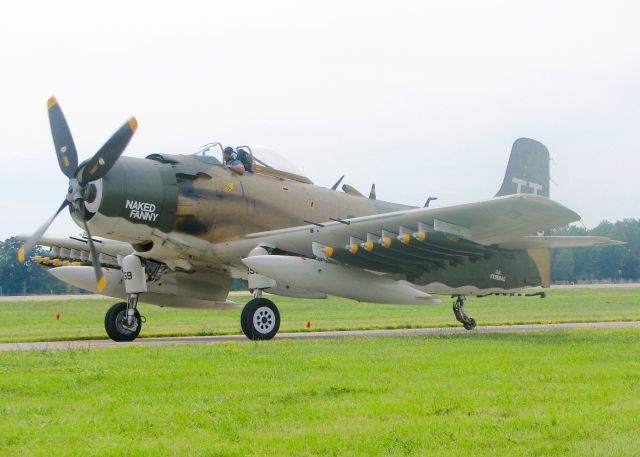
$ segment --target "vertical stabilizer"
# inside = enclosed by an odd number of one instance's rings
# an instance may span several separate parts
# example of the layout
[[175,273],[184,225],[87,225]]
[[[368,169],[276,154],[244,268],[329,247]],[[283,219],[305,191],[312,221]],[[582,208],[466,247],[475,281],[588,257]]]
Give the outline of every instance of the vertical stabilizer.
[[549,169],[549,150],[541,143],[532,139],[520,138],[514,142],[502,185],[496,196],[500,196],[520,193],[535,194],[549,197],[549,184],[550,180]]

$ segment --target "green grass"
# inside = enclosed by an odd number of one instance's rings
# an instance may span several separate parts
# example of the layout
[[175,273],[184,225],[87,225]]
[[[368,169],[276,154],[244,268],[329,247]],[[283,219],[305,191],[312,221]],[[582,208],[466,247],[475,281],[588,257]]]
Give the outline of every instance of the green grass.
[[[550,291],[546,299],[517,297],[501,297],[469,298],[465,309],[482,325],[499,324],[640,320],[640,288],[624,289],[560,289]],[[279,297],[270,297],[278,304],[282,319],[281,331],[305,331],[306,322],[310,321],[312,330],[399,328],[445,326],[458,326],[451,310],[451,299],[444,297],[444,305],[430,306],[381,305],[361,303],[333,297],[326,300],[307,300]],[[107,338],[103,327],[104,313],[116,300],[64,300],[58,301],[0,302],[0,342],[27,341],[43,341],[88,338]],[[207,335],[240,333],[239,316],[241,310],[220,311],[180,310],[140,304],[141,313],[147,317],[147,323],[143,326],[142,337],[177,335]],[[244,304],[250,297],[231,297]],[[55,319],[59,312],[60,320]]]
[[575,455],[583,456],[636,455],[640,454],[640,332],[634,330],[582,331],[522,334],[476,334],[430,337],[284,341],[145,348],[0,353],[0,455],[15,456],[158,456],[335,455],[536,456]]

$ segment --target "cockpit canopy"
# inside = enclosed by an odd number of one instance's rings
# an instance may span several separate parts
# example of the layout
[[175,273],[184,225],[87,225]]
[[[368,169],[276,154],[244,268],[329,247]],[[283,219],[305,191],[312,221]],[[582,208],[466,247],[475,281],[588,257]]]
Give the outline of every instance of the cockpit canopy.
[[[312,181],[307,177],[294,165],[288,160],[272,149],[262,145],[242,145],[235,148],[238,152],[238,158],[244,165],[247,171],[313,184]],[[214,164],[222,164],[224,147],[220,142],[209,143],[200,148],[193,153],[198,159]]]

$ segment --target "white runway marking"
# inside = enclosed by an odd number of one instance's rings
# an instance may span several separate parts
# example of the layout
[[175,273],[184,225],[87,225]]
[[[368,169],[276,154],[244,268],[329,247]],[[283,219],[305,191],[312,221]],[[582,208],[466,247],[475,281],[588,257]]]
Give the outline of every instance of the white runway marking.
[[[640,321],[622,322],[563,323],[557,324],[534,324],[487,326],[478,327],[470,333],[460,327],[450,327],[407,329],[365,330],[313,332],[283,333],[277,335],[274,340],[297,339],[324,339],[354,337],[401,337],[435,335],[451,335],[475,333],[518,333],[542,331],[557,331],[583,329],[623,329],[627,328],[640,329]],[[15,343],[0,343],[0,352],[7,351],[58,350],[80,350],[122,347],[146,347],[193,344],[210,344],[228,342],[251,342],[243,335],[225,335],[223,336],[165,337],[151,338],[141,338],[131,343],[119,343],[109,340],[89,340]]]

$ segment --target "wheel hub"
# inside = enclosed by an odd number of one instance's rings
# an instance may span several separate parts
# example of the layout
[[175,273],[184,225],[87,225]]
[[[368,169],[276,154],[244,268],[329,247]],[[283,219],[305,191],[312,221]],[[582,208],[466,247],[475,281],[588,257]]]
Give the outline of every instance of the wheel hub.
[[126,335],[134,333],[138,329],[139,321],[135,315],[131,325],[127,325],[127,320],[126,311],[121,311],[116,318],[116,327],[121,334]]
[[272,331],[275,326],[276,321],[275,314],[271,309],[265,306],[262,306],[255,311],[254,318],[254,326],[257,331],[262,334],[266,334]]

